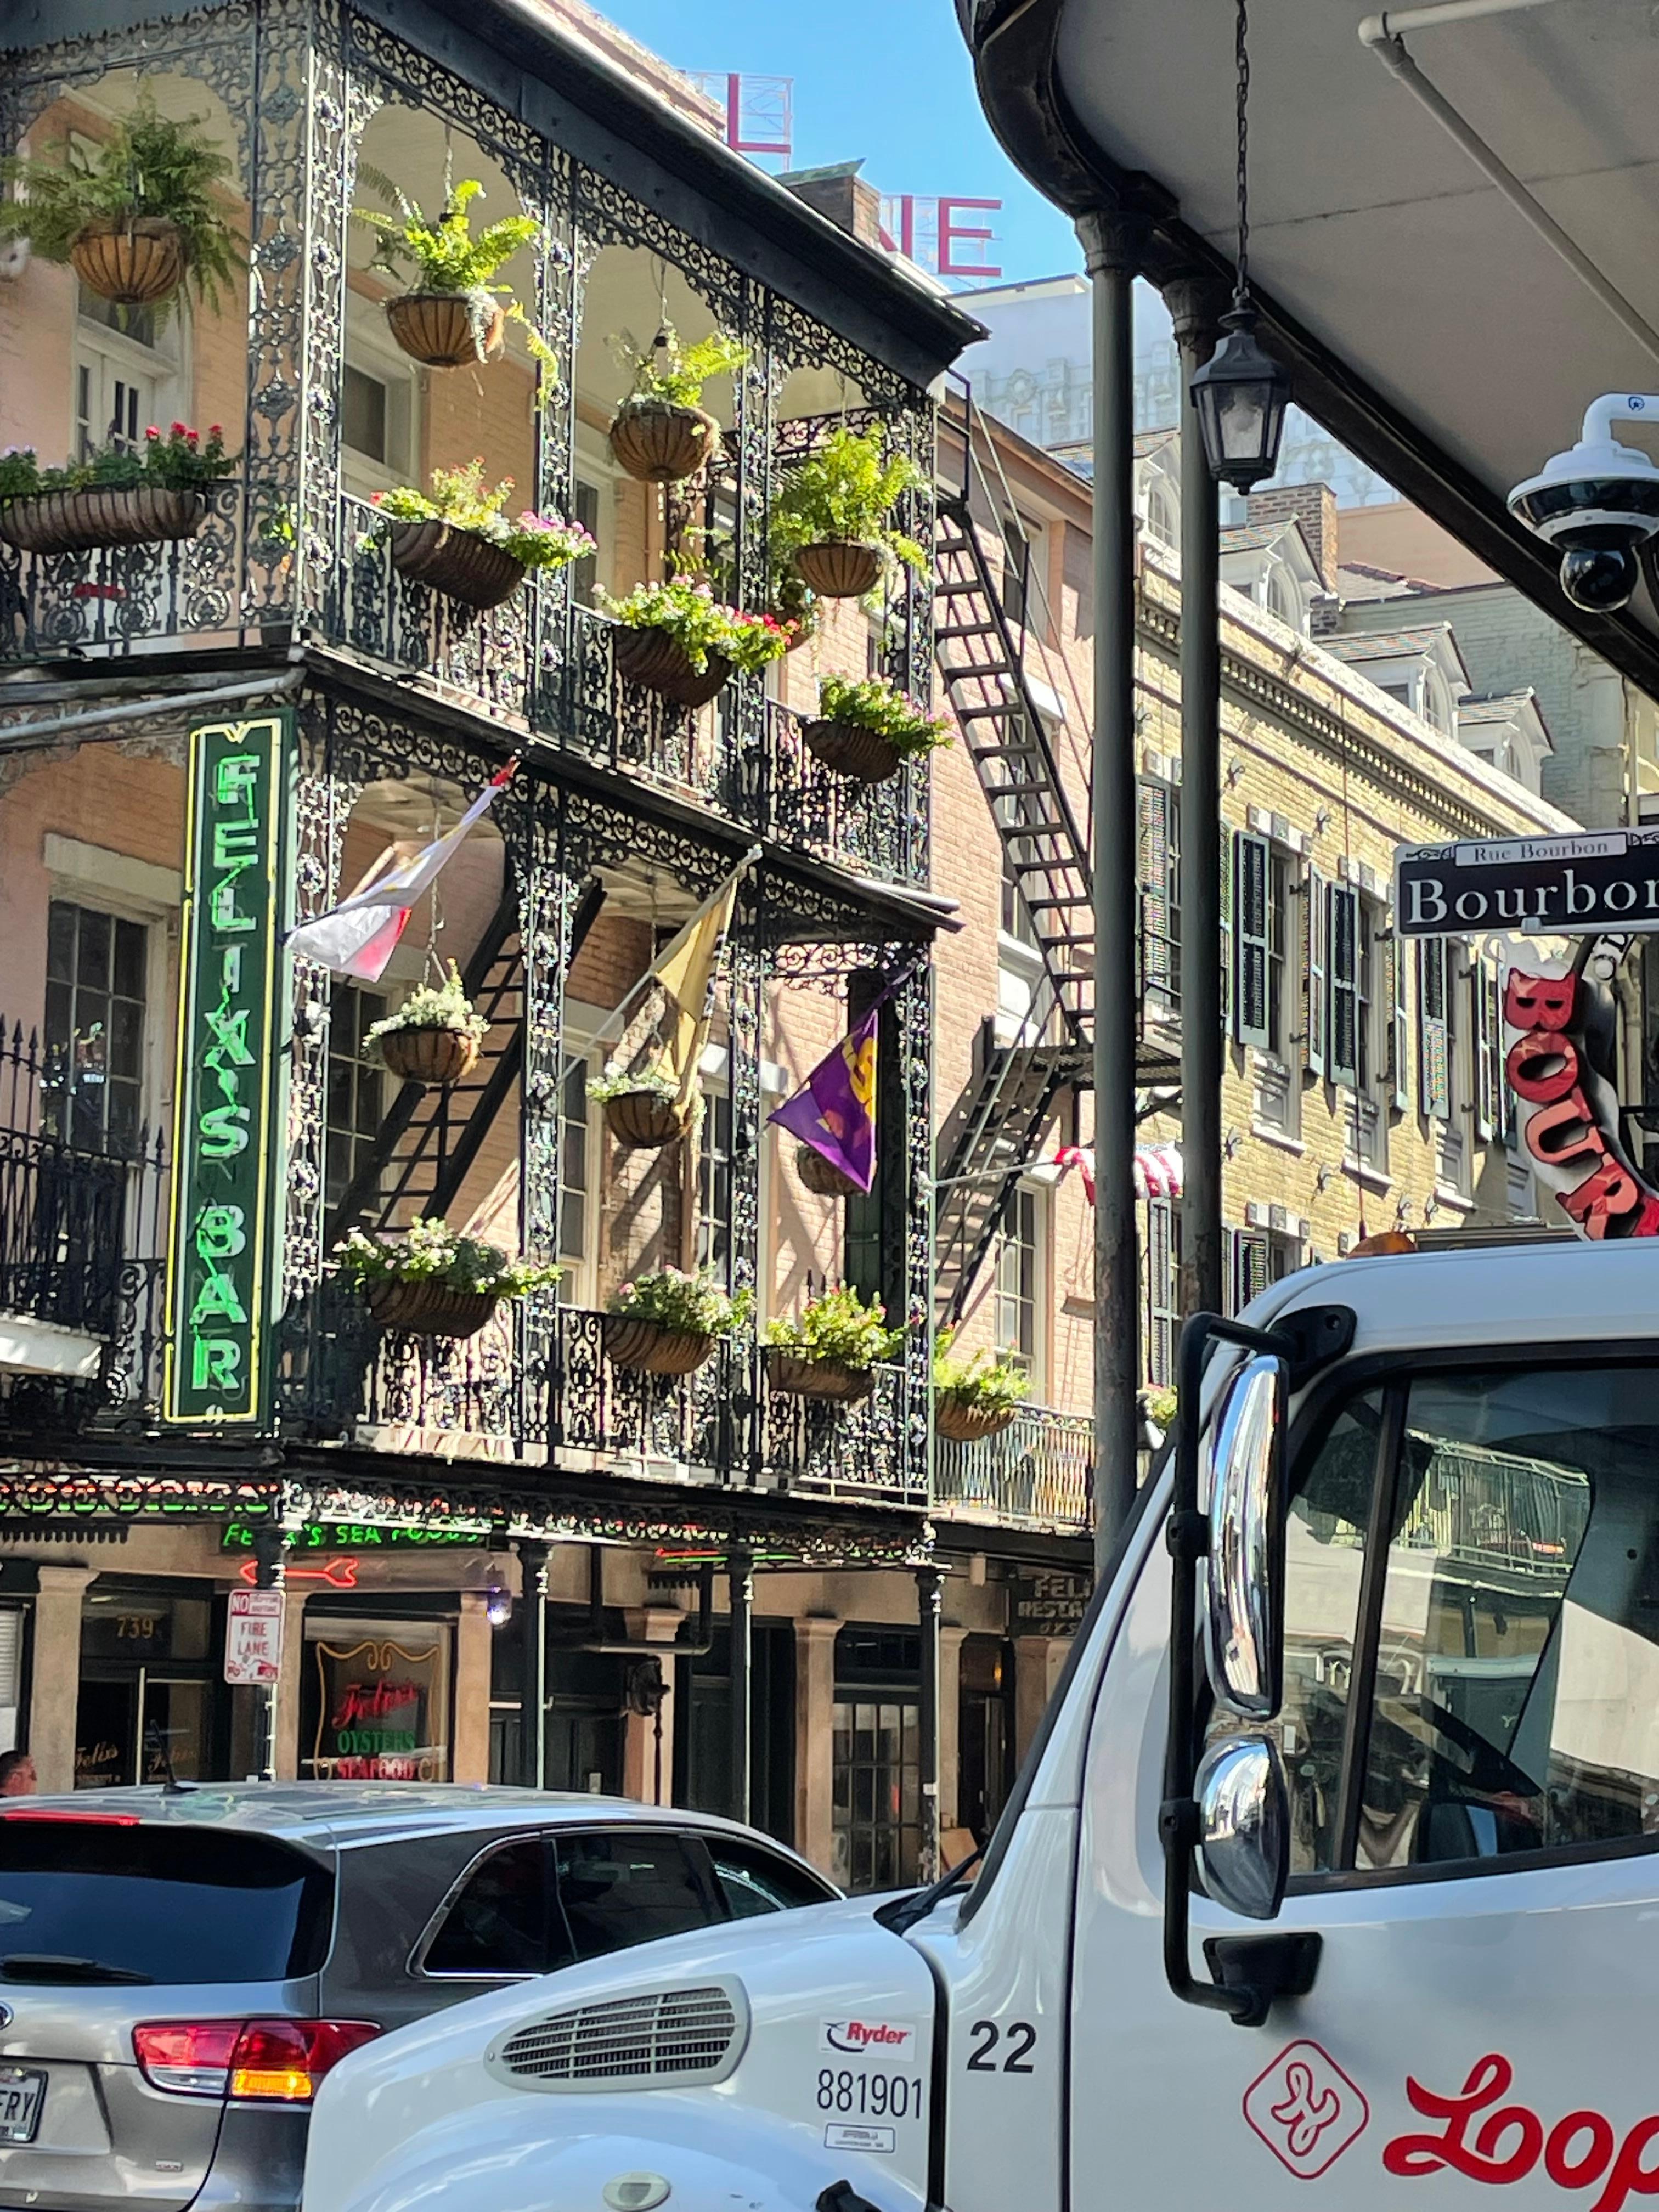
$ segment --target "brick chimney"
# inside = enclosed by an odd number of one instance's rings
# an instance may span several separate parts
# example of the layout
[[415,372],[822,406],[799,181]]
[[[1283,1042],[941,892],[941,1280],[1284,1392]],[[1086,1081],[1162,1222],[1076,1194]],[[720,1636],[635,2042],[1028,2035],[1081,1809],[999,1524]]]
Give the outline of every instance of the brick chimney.
[[779,174],[775,180],[860,241],[872,246],[880,246],[880,196],[876,187],[860,177],[861,161]]
[[1286,486],[1249,494],[1246,507],[1249,525],[1270,526],[1291,521],[1300,521],[1326,591],[1336,589],[1338,559],[1337,506],[1333,490],[1322,482]]

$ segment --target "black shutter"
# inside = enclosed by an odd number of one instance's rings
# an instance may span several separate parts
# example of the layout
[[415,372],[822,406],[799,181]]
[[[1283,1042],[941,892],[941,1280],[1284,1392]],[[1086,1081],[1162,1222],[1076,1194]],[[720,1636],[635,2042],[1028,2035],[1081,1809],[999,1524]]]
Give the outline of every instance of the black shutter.
[[1420,1111],[1426,1116],[1445,1120],[1449,1113],[1449,1049],[1446,941],[1443,939],[1419,939],[1419,1048]]
[[1358,1087],[1359,1048],[1358,982],[1359,913],[1358,893],[1338,883],[1328,887],[1328,969],[1329,1017],[1328,1036],[1328,1070],[1332,1080],[1352,1089]]
[[1170,787],[1145,780],[1137,785],[1137,861],[1142,996],[1162,1012],[1170,1008],[1175,983],[1170,905]]
[[1327,924],[1327,884],[1318,870],[1310,866],[1307,878],[1303,933],[1303,976],[1304,1031],[1306,1040],[1306,1064],[1310,1074],[1324,1075],[1327,1061],[1326,927]]
[[1270,854],[1266,840],[1240,832],[1236,838],[1236,885],[1234,925],[1237,949],[1236,1033],[1240,1042],[1266,1048],[1271,1044],[1268,1024],[1268,990]]

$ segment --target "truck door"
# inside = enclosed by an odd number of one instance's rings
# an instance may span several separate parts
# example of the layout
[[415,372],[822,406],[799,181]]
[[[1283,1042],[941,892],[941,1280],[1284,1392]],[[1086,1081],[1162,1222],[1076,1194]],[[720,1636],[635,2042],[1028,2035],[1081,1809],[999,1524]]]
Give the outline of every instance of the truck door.
[[1265,2027],[1245,2028],[1173,1997],[1161,1961],[1163,1871],[1157,1826],[1167,1680],[1168,1565],[1152,1554],[1106,1667],[1084,1770],[1070,2013],[1069,2180],[1077,2212],[1207,2203],[1282,2209],[1292,2180],[1343,2211],[1473,2207],[1572,2205],[1610,2212],[1659,2192],[1659,2090],[1648,2031],[1659,1950],[1659,1400],[1653,1357],[1596,1359],[1540,1345],[1475,1365],[1377,1362],[1329,1378],[1293,1434],[1286,1575],[1286,1690],[1276,1730],[1291,1790],[1291,1892],[1271,1928],[1194,1896],[1194,1971],[1206,1937],[1317,1930],[1322,1948],[1310,1994],[1276,2003]]

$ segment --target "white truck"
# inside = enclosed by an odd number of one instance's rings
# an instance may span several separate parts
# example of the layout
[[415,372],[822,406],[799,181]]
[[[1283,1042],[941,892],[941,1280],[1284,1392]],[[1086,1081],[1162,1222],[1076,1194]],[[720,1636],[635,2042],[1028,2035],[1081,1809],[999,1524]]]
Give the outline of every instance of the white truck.
[[1491,2212],[1493,2204],[1625,2212],[1659,2187],[1659,1243],[1639,1240],[1358,1259],[1286,1279],[1235,1323],[1200,1318],[1182,1340],[1182,1425],[1098,1590],[1044,1729],[975,1880],[902,1899],[848,1900],[659,1942],[465,2003],[353,2054],[322,2086],[309,2141],[305,2212],[1141,2212],[1324,2202],[1346,2212]]

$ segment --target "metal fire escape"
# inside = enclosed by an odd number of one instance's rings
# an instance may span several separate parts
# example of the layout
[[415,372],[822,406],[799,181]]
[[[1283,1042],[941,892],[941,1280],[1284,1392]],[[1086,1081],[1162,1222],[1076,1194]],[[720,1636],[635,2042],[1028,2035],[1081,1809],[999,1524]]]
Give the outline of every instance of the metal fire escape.
[[[961,429],[963,463],[959,487],[938,496],[934,641],[940,678],[1001,840],[1008,904],[1042,966],[1030,1006],[1011,1042],[999,1042],[994,1018],[982,1026],[975,1075],[940,1133],[935,1238],[940,1319],[956,1322],[1006,1218],[1022,1173],[1035,1163],[1064,1099],[1091,1084],[1096,965],[1088,825],[1072,793],[1081,789],[1086,806],[1086,755],[1072,763],[1071,788],[1026,665],[1027,621],[1046,622],[1045,596],[1032,568],[1032,550],[990,435],[963,386]],[[1144,1079],[1168,1083],[1176,1072],[1149,1057]],[[985,541],[988,534],[1001,540],[996,568]]]

